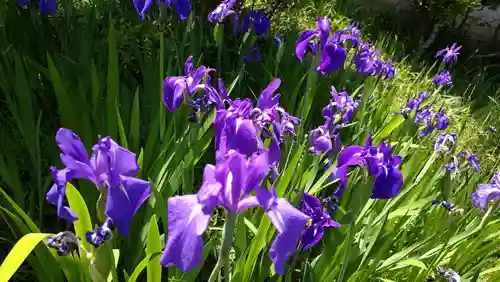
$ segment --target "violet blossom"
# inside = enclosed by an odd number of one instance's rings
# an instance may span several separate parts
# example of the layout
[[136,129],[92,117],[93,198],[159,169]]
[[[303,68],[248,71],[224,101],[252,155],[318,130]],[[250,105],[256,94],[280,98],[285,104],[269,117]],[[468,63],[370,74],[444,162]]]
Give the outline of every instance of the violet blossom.
[[324,118],[335,124],[339,123],[341,121],[341,125],[345,125],[351,121],[354,116],[356,110],[359,106],[359,101],[352,98],[346,91],[338,92],[335,87],[331,86],[331,94],[332,98],[330,99],[329,104],[322,109],[322,114]]
[[340,36],[338,37],[333,36],[329,40],[330,32],[330,24],[327,17],[322,18],[317,17],[315,30],[305,30],[300,34],[296,44],[296,56],[301,63],[305,54],[308,49],[312,50],[315,55],[316,46],[315,43],[311,43],[312,39],[319,38],[319,43],[318,50],[321,50],[321,57],[319,65],[316,69],[320,74],[325,75],[328,73],[337,71],[342,68],[347,57],[347,52],[340,41]]
[[301,238],[301,249],[304,251],[309,249],[319,242],[323,238],[324,230],[328,228],[336,228],[340,227],[340,224],[332,220],[332,219],[321,203],[319,199],[313,195],[308,194],[304,193],[301,200],[300,211],[309,216],[312,220],[310,225],[303,232]]
[[[404,108],[402,108],[396,112],[394,113],[397,114],[401,114],[406,119],[408,119],[409,115],[413,110],[418,111],[420,107],[420,106],[425,100],[428,96],[428,92],[420,92],[417,97],[417,98],[412,99],[408,99],[406,103]],[[422,120],[426,119],[424,117],[420,117],[421,121]]]
[[488,203],[500,200],[500,172],[497,172],[493,177],[489,184],[479,184],[477,190],[471,194],[472,203],[476,207],[481,207],[483,211],[487,210]]
[[245,16],[242,28],[242,31],[245,33],[252,27],[256,34],[260,35],[264,34],[270,30],[270,21],[269,19],[265,14],[264,8],[259,10],[250,10],[246,16]]
[[228,16],[234,15],[237,22],[238,16],[237,11],[233,10],[233,6],[236,4],[236,0],[223,0],[208,16],[208,20],[212,23],[218,22],[219,23],[223,23]]
[[456,143],[457,135],[456,133],[445,133],[441,132],[439,136],[437,138],[434,144],[434,148],[436,152],[440,153],[447,154],[452,151],[452,150]]
[[466,159],[466,160],[470,165],[473,168],[474,172],[478,172],[480,169],[480,164],[478,159],[477,158],[476,154],[468,152],[460,152],[460,156]]
[[450,46],[447,46],[447,47],[441,50],[436,53],[435,57],[443,57],[443,62],[446,63],[450,62],[451,61],[457,62],[458,55],[461,53],[457,52],[463,47],[461,46],[455,46],[458,44],[454,43]]
[[340,184],[338,190],[334,193],[339,199],[348,180],[347,173],[349,167],[356,166],[360,166],[366,168],[369,174],[375,178],[371,199],[389,199],[395,197],[399,192],[403,184],[403,177],[401,172],[396,168],[401,162],[401,156],[392,156],[392,147],[383,142],[378,147],[373,145],[371,136],[369,136],[363,147],[355,145],[348,146],[339,153],[337,161],[337,167],[335,172],[335,176],[340,179]]
[[191,96],[198,91],[205,89],[206,85],[202,83],[203,78],[214,69],[207,68],[203,65],[195,69],[193,66],[193,57],[190,55],[185,64],[185,76],[169,76],[164,79],[163,84],[163,102],[164,104],[170,112],[174,112],[182,103],[186,95]]
[[[188,18],[191,12],[192,8],[189,0],[160,0],[155,2],[159,5],[163,3],[168,7],[170,6],[172,2],[175,9],[178,15],[180,22]],[[133,0],[134,7],[142,20],[144,20],[145,16],[149,10],[152,5],[153,0]]]
[[[264,208],[271,221],[278,231],[278,235],[272,244],[269,253],[278,274],[284,274],[284,265],[287,259],[296,249],[296,245],[302,231],[310,218],[289,204],[285,199],[277,198],[273,188],[269,191],[261,187],[260,184],[268,173],[270,164],[267,151],[249,159],[236,151],[229,151],[226,158],[220,160],[216,166],[207,165],[204,172],[202,186],[197,194],[171,197],[168,201],[168,237],[165,249],[160,261],[163,266],[175,266],[184,271],[189,271],[198,266],[201,261],[203,250],[202,235],[207,228],[214,209],[217,205],[223,207],[227,213],[236,214],[250,208],[260,206]],[[252,191],[256,191],[256,196],[249,195]]]
[[356,54],[354,55],[353,60],[356,67],[357,72],[364,75],[369,76],[384,75],[385,79],[389,78],[395,75],[396,71],[392,65],[392,63],[388,61],[384,61],[379,57],[380,51],[374,49],[371,43],[367,42],[368,43],[361,43]]
[[146,181],[135,178],[139,170],[135,154],[120,146],[109,137],[101,138],[97,144],[92,147],[93,155],[89,158],[84,146],[79,137],[69,129],[61,128],[56,135],[56,142],[61,150],[61,160],[66,167],[62,170],[51,168],[54,184],[47,193],[46,197],[48,201],[57,206],[58,217],[72,222],[78,218],[75,212],[64,205],[66,183],[74,179],[85,179],[93,182],[102,193],[107,192],[105,214],[112,219],[119,232],[126,236],[128,233],[131,219],[141,205],[150,196],[150,184]]
[[432,82],[436,85],[438,86],[443,85],[449,87],[453,86],[452,85],[452,78],[450,72],[447,70],[442,70],[440,73],[435,76]]

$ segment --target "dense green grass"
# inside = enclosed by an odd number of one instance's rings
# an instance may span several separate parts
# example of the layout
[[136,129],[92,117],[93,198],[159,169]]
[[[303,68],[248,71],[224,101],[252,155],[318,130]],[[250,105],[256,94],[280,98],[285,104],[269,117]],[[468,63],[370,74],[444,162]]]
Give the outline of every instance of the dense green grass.
[[[500,111],[496,93],[477,94],[482,89],[493,89],[494,81],[485,81],[479,74],[476,81],[455,81],[475,89],[464,93],[433,87],[431,81],[439,66],[404,56],[401,40],[395,36],[364,33],[364,39],[372,39],[388,58],[397,59],[398,76],[389,80],[366,79],[349,67],[322,78],[310,70],[313,59],[309,56],[301,65],[294,55],[296,37],[301,30],[313,27],[316,15],[329,15],[333,30],[346,26],[348,20],[335,5],[303,3],[274,13],[272,33],[286,32],[286,42],[278,48],[272,36],[258,39],[253,33],[233,37],[231,25],[218,27],[220,44],[216,44],[215,27],[206,21],[206,14],[214,7],[194,0],[195,11],[187,21],[179,23],[172,9],[160,12],[155,7],[146,21],[141,22],[129,3],[101,2],[95,6],[72,7],[63,3],[64,9],[55,17],[41,18],[35,10],[17,10],[14,4],[1,1],[0,6],[0,72],[1,100],[0,149],[1,216],[2,258],[17,240],[27,233],[58,232],[73,227],[56,219],[55,208],[46,202],[45,194],[50,186],[49,165],[59,165],[59,152],[54,141],[54,133],[61,126],[70,128],[80,135],[88,150],[97,139],[97,135],[110,136],[139,156],[141,166],[140,177],[151,181],[155,193],[135,217],[129,238],[116,235],[114,240],[100,249],[98,256],[109,263],[101,273],[110,273],[115,280],[123,281],[142,266],[149,265],[138,281],[158,281],[157,254],[163,247],[167,235],[166,202],[171,195],[192,193],[198,190],[204,165],[214,162],[212,114],[200,125],[187,122],[188,107],[183,107],[174,114],[167,112],[161,102],[161,81],[165,76],[182,74],[186,57],[193,55],[197,64],[217,68],[216,76],[225,80],[232,97],[254,98],[275,76],[282,79],[280,105],[289,112],[303,119],[296,138],[287,140],[282,149],[281,175],[274,183],[279,195],[297,204],[296,191],[313,193],[321,197],[330,195],[337,183],[327,183],[331,170],[325,170],[320,158],[309,155],[306,134],[323,122],[319,111],[329,101],[329,87],[344,88],[366,102],[358,111],[352,125],[341,131],[343,145],[362,144],[369,129],[373,132],[375,144],[387,139],[403,159],[404,188],[397,197],[388,201],[367,199],[370,183],[359,169],[354,170],[339,211],[334,217],[343,227],[327,231],[322,242],[310,251],[296,255],[288,264],[287,275],[280,277],[274,275],[267,251],[275,232],[261,210],[251,210],[240,215],[236,225],[233,265],[233,281],[424,281],[439,264],[456,270],[466,282],[485,276],[492,281],[498,280],[498,212],[490,209],[485,216],[471,205],[470,194],[479,183],[488,183],[493,173],[498,170],[498,134],[488,133],[488,125],[500,128],[497,117]],[[426,138],[419,137],[415,125],[394,114],[407,99],[426,89],[432,93],[427,103],[435,110],[444,105],[450,118],[450,132],[460,133],[455,152],[472,151],[478,155],[482,168],[479,173],[464,172],[460,177],[452,179],[442,168],[450,159],[434,154],[433,145],[436,133]],[[15,276],[18,280],[63,281],[63,275],[70,281],[86,281],[90,279],[87,258],[59,257],[40,244]],[[162,270],[163,281],[205,281],[216,262],[223,216],[216,216],[205,237],[205,262],[199,269],[185,274],[173,268]],[[76,185],[86,204],[78,203],[78,192],[69,204],[88,211],[88,223],[80,222],[80,230],[88,230],[99,223],[94,207],[98,196],[97,189],[81,180]],[[464,209],[464,215],[452,215],[439,206],[430,205],[433,199],[448,200]],[[261,63],[243,64],[244,58],[255,43],[264,57]],[[482,108],[471,107],[470,95],[492,96],[491,102]],[[116,270],[110,254],[115,254]]]

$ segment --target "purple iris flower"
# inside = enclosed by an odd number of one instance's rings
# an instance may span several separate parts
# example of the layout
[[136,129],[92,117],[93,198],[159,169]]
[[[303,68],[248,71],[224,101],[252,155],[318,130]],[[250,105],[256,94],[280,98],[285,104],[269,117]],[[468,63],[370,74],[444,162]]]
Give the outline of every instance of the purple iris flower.
[[461,53],[457,52],[463,47],[461,46],[455,46],[458,44],[454,43],[450,46],[447,46],[447,47],[437,52],[435,57],[443,57],[443,62],[446,63],[447,63],[453,60],[455,62],[457,62],[458,55]]
[[[315,30],[305,30],[300,34],[296,44],[296,55],[301,63],[305,54],[308,49],[315,51],[318,49],[322,51],[320,63],[316,70],[323,75],[339,70],[344,64],[347,57],[347,52],[342,45],[343,44],[337,40],[341,39],[333,37],[329,39],[330,33],[330,25],[327,17],[321,18],[317,17]],[[314,42],[310,43],[314,38],[319,38],[319,45],[317,48]],[[315,56],[317,52],[313,52]]]
[[320,155],[331,150],[332,148],[332,143],[330,133],[326,127],[327,126],[320,126],[310,132],[309,141],[310,146],[309,150],[312,154],[316,155]]
[[65,184],[72,179],[86,179],[94,183],[100,190],[107,186],[106,215],[112,219],[117,228],[123,235],[127,235],[131,219],[143,202],[150,196],[150,186],[148,182],[135,178],[139,169],[135,154],[120,146],[109,137],[101,138],[98,144],[94,145],[92,156],[89,158],[84,146],[79,137],[69,129],[61,128],[56,135],[56,142],[61,150],[61,159],[66,168],[60,171],[52,169],[54,184],[47,193],[46,197],[48,201],[57,206],[58,216],[66,220],[73,221],[77,219],[76,214],[68,207],[63,206],[65,195]]
[[235,6],[236,0],[224,0],[208,15],[208,19],[211,23],[220,22],[218,23],[223,23],[228,16],[235,15],[237,19],[237,13],[233,9],[234,4]]
[[363,43],[361,37],[361,32],[357,23],[352,23],[354,24],[350,24],[345,28],[341,29],[335,32],[332,37],[333,40],[340,43],[343,47],[344,46],[346,42],[351,42],[350,43],[352,47],[356,47]]
[[250,10],[244,19],[242,30],[245,33],[249,30],[252,25],[253,29],[257,35],[261,35],[269,31],[270,29],[270,22],[269,18],[265,15],[264,10],[265,9],[262,9],[258,10]]
[[381,63],[379,56],[380,50],[375,50],[370,43],[362,43],[359,47],[358,52],[354,55],[353,60],[356,67],[357,72],[369,76],[376,76],[381,69],[380,65]]
[[441,72],[434,77],[433,82],[436,86],[443,85],[449,87],[453,86],[452,85],[452,78],[450,72],[447,70],[442,70]]
[[39,3],[40,14],[43,16],[56,14],[56,11],[57,7],[56,0],[40,0]]
[[479,184],[477,190],[471,194],[472,204],[477,207],[481,207],[485,212],[489,202],[496,201],[500,200],[500,172],[497,172],[489,184]]
[[355,145],[352,145],[342,150],[338,155],[337,166],[335,173],[336,177],[340,179],[340,185],[338,189],[335,193],[339,199],[348,180],[347,176],[348,168],[352,166],[361,166],[366,168],[369,174],[375,177],[371,199],[387,199],[392,198],[398,194],[403,184],[403,178],[402,173],[396,168],[401,162],[401,156],[392,156],[392,147],[383,142],[379,147],[372,145],[372,137],[369,136],[363,147]]
[[115,228],[115,227],[111,218],[107,218],[104,222],[103,224],[98,227],[93,231],[86,232],[85,236],[87,241],[91,244],[96,248],[97,248],[103,244],[112,237],[112,233]]
[[453,156],[451,160],[445,165],[445,169],[453,175],[455,175],[459,167],[459,163],[457,157]]
[[[271,221],[279,232],[269,251],[271,259],[275,263],[276,273],[284,274],[284,265],[288,257],[295,251],[297,242],[303,229],[310,218],[292,206],[284,199],[276,197],[274,189],[270,192],[259,186],[268,173],[269,169],[268,154],[265,152],[250,159],[234,151],[230,151],[225,159],[215,166],[207,165],[204,172],[202,186],[197,194],[180,196],[176,196],[168,200],[168,237],[166,247],[160,262],[165,266],[175,266],[184,271],[189,271],[195,268],[201,261],[203,249],[202,235],[208,226],[215,206],[221,206],[229,213],[238,213],[252,207],[263,206]],[[256,196],[249,195],[252,191],[256,191]]]
[[[256,107],[254,108],[250,99],[229,101],[230,106],[227,110],[223,109],[217,111],[215,123],[216,133],[216,151],[224,156],[229,150],[236,150],[248,157],[265,148],[259,134],[264,131],[270,126],[274,126],[277,132],[280,127],[278,110],[279,94],[272,96],[281,83],[280,79],[274,79],[262,92]],[[273,149],[273,156],[278,156],[280,152],[276,153]],[[278,149],[277,144],[272,148]]]
[[[177,13],[180,21],[187,19],[191,13],[192,7],[189,0],[157,0],[156,3],[158,4],[165,3],[166,7],[170,6],[172,2]],[[153,0],[133,0],[134,7],[142,20],[144,20],[144,17],[151,7]]]
[[234,18],[234,35],[236,36],[238,33],[238,28],[239,16],[237,11],[233,9],[234,4],[235,6],[236,0],[223,0],[216,8],[216,9],[211,12],[208,16],[208,21],[212,23],[213,23],[217,22],[222,24],[226,22],[226,19],[231,16],[235,17]]
[[153,0],[134,0],[133,3],[134,7],[142,20],[144,20],[146,14],[150,8],[153,2]]
[[191,96],[199,90],[205,89],[206,85],[201,83],[206,74],[214,70],[203,66],[203,65],[195,69],[193,66],[193,58],[191,55],[185,63],[185,76],[170,76],[165,78],[163,82],[163,102],[170,112],[174,112],[182,103],[185,95]]
[[441,132],[434,144],[434,147],[435,151],[440,152],[446,154],[450,152],[456,143],[457,134],[455,133],[445,133]]
[[244,57],[244,63],[247,64],[250,62],[254,62],[258,63],[262,61],[262,56],[258,48],[257,47],[253,47],[251,51],[249,52],[247,56]]
[[380,68],[379,73],[384,76],[384,79],[387,79],[396,75],[396,70],[393,65],[392,62],[387,61],[385,62],[381,62],[380,64]]
[[350,122],[354,116],[356,110],[359,106],[359,101],[352,98],[346,91],[338,92],[335,87],[332,86],[331,91],[331,98],[328,105],[322,109],[322,114],[324,118],[332,122],[336,121],[338,119],[336,116],[337,114],[341,114],[341,120],[343,125],[344,125]]
[[449,119],[447,115],[445,114],[444,109],[445,108],[441,108],[436,114],[434,114],[433,118],[435,122],[435,125],[436,129],[440,130],[444,130],[448,128],[449,123]]
[[[404,118],[407,119],[412,110],[418,110],[420,106],[425,100],[428,96],[428,92],[420,92],[417,97],[418,98],[412,99],[408,99],[406,103],[405,107],[396,112],[394,113],[403,115]],[[427,115],[427,113],[422,114],[424,115],[421,114],[420,119],[425,120],[425,115]],[[430,111],[427,112],[430,114]],[[429,110],[429,108],[426,109]]]
[[467,161],[472,167],[475,172],[478,172],[480,169],[480,164],[478,159],[477,158],[476,154],[468,152],[462,152],[461,151],[460,156],[466,159]]
[[300,211],[309,216],[312,220],[311,224],[307,228],[302,234],[301,239],[301,247],[303,251],[308,250],[316,244],[322,239],[324,232],[325,228],[336,228],[340,227],[340,224],[332,220],[329,214],[325,209],[318,198],[313,195],[308,194],[304,193],[301,200]]

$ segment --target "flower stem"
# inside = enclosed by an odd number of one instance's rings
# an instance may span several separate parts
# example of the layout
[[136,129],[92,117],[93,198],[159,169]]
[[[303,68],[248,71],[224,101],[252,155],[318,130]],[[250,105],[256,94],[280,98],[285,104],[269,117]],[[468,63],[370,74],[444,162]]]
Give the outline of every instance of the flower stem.
[[225,276],[225,281],[230,281],[229,272],[230,274],[229,256],[233,238],[233,233],[236,221],[236,214],[228,212],[226,216],[222,237],[222,244],[221,246],[218,260],[209,278],[208,282],[214,282],[217,278],[219,274],[222,267],[224,267]]

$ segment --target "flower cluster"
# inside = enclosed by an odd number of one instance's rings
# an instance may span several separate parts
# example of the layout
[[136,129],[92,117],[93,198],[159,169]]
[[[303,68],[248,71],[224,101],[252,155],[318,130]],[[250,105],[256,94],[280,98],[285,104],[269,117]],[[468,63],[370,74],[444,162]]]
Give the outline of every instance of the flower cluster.
[[420,92],[417,97],[418,98],[408,99],[404,107],[399,110],[399,111],[395,112],[395,114],[401,114],[407,120],[414,109],[416,113],[420,111],[420,105],[426,100],[429,95],[428,92]]
[[357,108],[359,107],[359,101],[355,101],[346,91],[337,92],[336,88],[332,86],[331,91],[331,98],[327,106],[322,109],[322,114],[325,119],[325,123],[317,128],[311,131],[309,135],[310,152],[316,155],[320,155],[324,153],[335,153],[339,151],[342,146],[339,134],[339,130],[344,126],[351,121]]
[[380,144],[378,147],[373,145],[371,136],[369,136],[363,147],[356,145],[348,146],[339,153],[337,161],[337,167],[335,171],[335,175],[340,181],[339,187],[334,194],[340,199],[348,180],[347,172],[349,167],[356,166],[360,166],[366,168],[369,174],[375,178],[371,199],[387,199],[392,198],[398,194],[403,184],[403,177],[401,172],[397,167],[402,161],[401,156],[392,156],[392,147],[385,143]]
[[349,48],[356,48],[356,53],[353,59],[357,71],[362,74],[369,76],[382,75],[386,78],[394,76],[396,72],[391,62],[382,60],[379,56],[380,50],[374,50],[371,44],[362,42],[360,31],[357,25],[351,24],[344,28],[337,31],[330,37],[330,24],[327,17],[322,18],[318,17],[316,23],[316,30],[306,30],[301,33],[296,44],[296,55],[301,63],[305,53],[310,52],[314,55],[321,51],[321,57],[319,65],[316,69],[320,74],[325,75],[332,72],[336,72],[344,66]]
[[[194,80],[187,77],[167,77],[164,83],[169,85],[166,90],[181,86],[181,91],[164,91],[164,101],[179,101],[172,104],[165,103],[169,110],[175,110],[185,98],[191,99],[197,90],[203,90],[204,101],[209,101],[208,106],[216,108],[216,117],[214,123],[216,135],[216,165],[209,165],[205,167],[202,186],[197,194],[191,195],[176,196],[168,200],[169,230],[166,248],[161,260],[162,265],[175,266],[185,271],[189,271],[198,265],[201,260],[203,245],[201,236],[208,226],[212,213],[216,206],[223,207],[228,214],[236,214],[250,208],[259,206],[265,209],[278,233],[269,253],[278,273],[283,273],[286,260],[296,250],[296,245],[310,217],[292,206],[284,199],[277,197],[274,188],[266,189],[261,184],[271,168],[275,170],[280,159],[280,145],[285,135],[295,135],[295,126],[300,121],[278,106],[280,95],[275,93],[282,81],[274,79],[262,92],[255,107],[250,99],[239,99],[231,100],[228,96],[221,80],[218,91],[208,84],[201,84],[202,74],[206,73],[206,68],[200,67],[203,71],[194,71],[201,73]],[[264,139],[270,139],[269,149],[264,146]],[[188,59],[186,70],[190,68],[192,59]],[[187,90],[190,82],[193,86],[191,91]],[[193,71],[186,71],[189,75]]]
[[66,168],[59,170],[53,167],[51,169],[54,185],[47,193],[46,199],[57,207],[57,213],[60,218],[70,221],[74,221],[79,218],[76,213],[64,204],[66,193],[66,183],[74,179],[85,179],[94,183],[106,199],[105,214],[120,233],[126,236],[128,233],[131,219],[142,204],[150,196],[150,184],[146,181],[135,178],[139,170],[135,154],[120,146],[109,137],[99,138],[99,142],[92,148],[93,152],[90,159],[79,137],[69,129],[61,128],[56,135],[56,142],[61,150],[61,159]]
[[443,107],[437,112],[433,114],[432,113],[429,106],[424,106],[423,108],[417,111],[416,115],[415,122],[420,123],[424,123],[426,126],[424,130],[420,134],[421,136],[425,136],[431,133],[435,129],[440,130],[444,130],[448,128],[449,124],[449,119],[445,112]]

